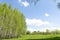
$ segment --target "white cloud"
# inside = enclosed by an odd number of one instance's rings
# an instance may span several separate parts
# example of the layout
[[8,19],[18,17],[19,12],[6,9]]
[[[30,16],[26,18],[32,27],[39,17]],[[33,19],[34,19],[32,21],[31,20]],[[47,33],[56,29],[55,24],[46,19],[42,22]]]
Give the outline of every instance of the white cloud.
[[39,26],[44,25],[48,25],[50,23],[48,21],[44,21],[40,19],[31,19],[27,18],[26,21],[27,25]]
[[48,13],[44,13],[46,14],[44,15],[48,17],[50,15]]
[[21,2],[21,0],[17,0],[20,2]]
[[37,31],[31,28],[28,28],[27,31],[34,32],[32,31]]
[[[37,31],[46,32],[46,29],[50,30],[48,31],[53,31],[57,29],[60,30],[60,28],[56,26],[52,25],[48,25],[50,26],[43,26],[45,27],[40,26],[35,29],[34,30],[33,25],[31,28],[31,26],[27,28],[27,31],[34,32],[32,31]],[[35,26],[34,25],[34,27],[35,27]]]
[[33,32],[36,31],[42,31],[40,32],[44,31],[45,32],[47,28],[42,28],[44,29],[40,28],[36,29],[31,28],[27,28],[27,31]]
[[24,1],[18,0],[20,4],[21,4],[25,7],[28,7],[29,5],[30,4],[26,1],[22,2]]
[[21,2],[25,7],[29,6],[29,4],[26,0],[25,2]]
[[44,21],[40,19],[31,19],[27,18],[26,20],[27,26],[27,30],[32,32],[35,31],[44,31],[45,33],[46,29],[49,29],[51,31],[58,29],[59,31],[60,27],[56,27],[59,25],[57,25],[52,22]]

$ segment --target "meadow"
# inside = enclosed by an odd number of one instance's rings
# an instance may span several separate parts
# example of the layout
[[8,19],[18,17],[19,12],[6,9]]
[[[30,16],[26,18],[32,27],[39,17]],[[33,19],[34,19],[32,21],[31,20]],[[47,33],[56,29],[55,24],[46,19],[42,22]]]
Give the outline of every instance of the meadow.
[[[0,40],[60,40],[60,30],[57,29],[53,31],[53,30],[50,32],[50,30],[49,29],[46,29],[46,32],[40,32],[40,30],[39,31],[35,31],[31,33],[30,31],[26,31],[27,28],[26,21],[25,21],[25,16],[24,16],[23,12],[20,11],[20,10],[17,9],[17,8],[13,8],[11,4],[9,6],[6,3],[2,3],[2,4],[0,3]],[[45,21],[40,20],[40,17],[39,20],[37,20],[37,22],[35,22],[36,20],[34,19],[35,21],[33,22],[32,23],[30,22],[31,24],[35,24],[34,27],[37,24],[37,27],[38,25],[41,25],[40,22],[42,21],[42,23],[44,27],[44,23],[45,23]],[[27,12],[29,12],[28,9],[26,13],[27,14]],[[54,18],[51,19],[55,20],[56,18],[54,19]],[[60,7],[60,3],[59,3],[59,7]],[[55,16],[58,16],[54,14]],[[44,19],[46,20],[44,16]],[[39,17],[41,16],[39,15]],[[52,26],[52,28],[54,27]],[[49,25],[49,22],[48,22]],[[57,22],[60,23],[60,22]],[[59,18],[57,17],[59,19]],[[29,20],[31,20],[29,19]],[[51,25],[49,27],[50,27]],[[24,2],[25,3],[25,2]],[[15,4],[14,4],[15,5]],[[40,10],[40,9],[39,10]],[[55,10],[55,9],[54,10]],[[35,11],[34,11],[35,12]],[[40,12],[39,12],[40,13]],[[55,13],[55,12],[54,12]],[[32,14],[31,14],[32,15]],[[52,16],[53,17],[53,16]],[[49,21],[49,20],[48,20]],[[28,21],[29,22],[29,21]],[[39,23],[38,22],[39,22]],[[52,22],[53,23],[53,22]],[[55,22],[54,22],[55,23]],[[38,23],[38,24],[37,23]],[[55,25],[54,25],[55,26]],[[40,27],[40,26],[39,26]],[[34,29],[33,30],[34,30]]]
[[15,38],[9,39],[0,39],[3,40],[60,40],[60,35],[25,35],[19,38]]

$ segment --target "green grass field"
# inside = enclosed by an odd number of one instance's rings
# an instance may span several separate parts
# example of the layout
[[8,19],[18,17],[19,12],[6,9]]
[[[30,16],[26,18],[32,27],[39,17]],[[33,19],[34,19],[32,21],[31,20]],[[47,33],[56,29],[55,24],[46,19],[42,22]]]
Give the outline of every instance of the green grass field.
[[8,39],[0,39],[3,40],[31,40],[29,39],[34,40],[60,40],[60,35],[25,35],[20,38],[16,38]]

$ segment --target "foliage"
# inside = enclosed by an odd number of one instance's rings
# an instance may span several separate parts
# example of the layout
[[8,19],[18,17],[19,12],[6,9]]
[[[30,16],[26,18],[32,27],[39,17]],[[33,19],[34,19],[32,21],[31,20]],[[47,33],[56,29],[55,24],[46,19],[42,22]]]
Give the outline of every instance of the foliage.
[[29,31],[27,31],[26,34],[31,34],[31,32]]
[[60,10],[60,3],[58,3],[57,6]]
[[38,1],[41,1],[39,0],[25,0],[29,2],[30,3],[34,3],[32,4],[36,5]]
[[14,8],[16,9],[12,9],[12,6],[10,5],[8,6],[5,2],[4,4],[0,4],[0,38],[8,38],[21,36],[21,34],[24,34],[26,30],[26,24],[24,15],[20,12],[19,13],[18,9]]
[[46,32],[37,31],[33,31],[32,33],[29,31],[27,31],[28,34],[33,35],[47,35],[51,34],[55,35],[60,34],[60,30],[57,29],[53,31],[51,31],[48,29],[46,29]]

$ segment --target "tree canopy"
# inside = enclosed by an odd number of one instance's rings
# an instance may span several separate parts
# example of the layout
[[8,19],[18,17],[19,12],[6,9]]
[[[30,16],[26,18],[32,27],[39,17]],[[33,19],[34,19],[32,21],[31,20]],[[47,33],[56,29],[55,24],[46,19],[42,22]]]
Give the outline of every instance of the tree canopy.
[[10,5],[8,6],[5,2],[4,4],[0,4],[0,37],[2,38],[6,38],[17,37],[18,35],[18,37],[22,35],[20,34],[25,34],[26,28],[26,24],[24,15],[20,12],[19,13],[18,9],[14,8],[16,9],[12,9],[12,6]]

